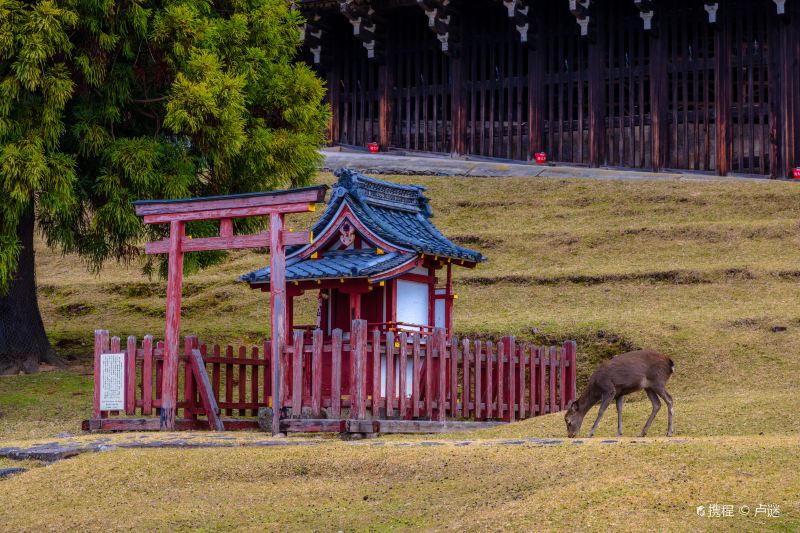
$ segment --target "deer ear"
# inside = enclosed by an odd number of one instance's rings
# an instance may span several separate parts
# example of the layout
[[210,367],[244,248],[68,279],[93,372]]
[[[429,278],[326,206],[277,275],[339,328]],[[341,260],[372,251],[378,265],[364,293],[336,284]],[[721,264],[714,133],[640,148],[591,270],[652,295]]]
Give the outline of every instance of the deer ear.
[[571,408],[574,402],[574,400],[570,400],[566,405],[566,409],[568,412]]

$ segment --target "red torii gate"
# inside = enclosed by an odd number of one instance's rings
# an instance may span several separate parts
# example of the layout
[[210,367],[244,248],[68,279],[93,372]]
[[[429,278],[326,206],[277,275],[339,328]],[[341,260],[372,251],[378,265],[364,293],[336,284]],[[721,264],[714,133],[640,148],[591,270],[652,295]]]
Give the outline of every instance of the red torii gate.
[[[284,214],[315,211],[315,204],[324,201],[327,185],[288,190],[190,199],[139,201],[134,203],[136,215],[143,217],[144,224],[170,224],[169,237],[160,241],[148,242],[145,247],[146,254],[169,254],[166,302],[166,321],[164,341],[164,360],[162,382],[162,401],[160,415],[160,429],[170,431],[175,429],[178,378],[180,322],[183,273],[183,254],[187,252],[240,249],[269,248],[272,279],[270,290],[272,338],[272,354],[281,354],[286,335],[285,246],[309,243],[310,232],[291,232],[284,230]],[[251,235],[233,235],[233,219],[255,216],[270,216],[269,231]],[[273,434],[280,431],[281,388],[280,377],[280,356],[273,358],[272,384]],[[219,236],[193,239],[185,235],[185,226],[188,221],[219,220]]]

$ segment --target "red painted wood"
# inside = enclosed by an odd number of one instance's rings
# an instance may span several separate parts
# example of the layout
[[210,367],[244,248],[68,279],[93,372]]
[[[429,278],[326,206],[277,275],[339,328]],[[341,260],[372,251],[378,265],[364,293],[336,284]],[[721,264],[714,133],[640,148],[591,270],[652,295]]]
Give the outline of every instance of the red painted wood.
[[435,370],[435,367],[433,359],[433,349],[435,344],[430,336],[425,347],[425,356],[422,371],[424,374],[425,387],[424,392],[425,416],[432,420],[433,414],[433,378]]
[[233,220],[229,218],[225,219],[222,219],[218,222],[220,223],[219,232],[220,237],[231,237],[234,235],[233,228]]
[[381,395],[381,368],[380,339],[381,335],[379,330],[374,329],[372,333],[372,385],[371,389],[372,393],[372,414],[373,418],[378,418]]
[[152,414],[153,378],[153,337],[147,334],[143,340],[142,385],[142,415],[147,416]]
[[438,383],[437,390],[438,394],[437,403],[438,401],[437,418],[440,421],[444,421],[446,417],[446,372],[447,368],[446,363],[447,350],[446,341],[446,334],[444,328],[436,328],[434,331],[433,340],[438,353]]
[[[253,403],[259,403],[259,371],[260,365],[256,364],[254,365],[248,365],[250,369],[250,401]],[[253,346],[251,349],[251,358],[258,361],[259,355],[259,351],[257,346]],[[251,410],[252,416],[258,416],[258,407]]]
[[[174,214],[204,212],[210,212],[215,210],[254,207],[276,207],[294,204],[306,205],[324,201],[327,185],[308,188],[266,193],[262,195],[253,195],[233,197],[199,198],[187,199],[183,201],[157,202],[140,204],[135,206],[135,211],[138,216],[161,214]],[[209,217],[213,218],[225,218],[223,217]]]
[[[398,382],[399,386],[399,416],[406,419],[409,415],[408,411],[407,378],[408,354],[408,334],[402,331],[399,335],[399,378]],[[412,388],[413,386],[413,378],[412,380]]]
[[394,406],[396,402],[395,397],[395,337],[393,332],[389,331],[385,335],[386,357],[386,417],[392,417],[394,413]]
[[272,391],[271,387],[272,383],[272,370],[271,347],[270,340],[265,340],[263,343],[263,351],[264,357],[263,361],[264,365],[264,369],[262,374],[263,380],[263,405],[271,407],[272,403]]
[[225,429],[219,415],[219,409],[217,404],[200,350],[195,348],[190,351],[188,367],[192,370],[193,377],[196,381],[204,411],[208,419],[209,428],[213,431],[224,431]]
[[342,388],[341,384],[342,378],[342,330],[337,328],[332,331],[332,346],[331,355],[332,359],[331,414],[334,418],[340,416],[341,412],[341,406]]
[[[115,336],[111,338],[110,353],[121,353],[120,341],[120,337]],[[120,413],[117,411],[110,411],[106,414],[115,416]],[[105,352],[108,353],[110,352]]]
[[505,342],[502,341],[497,344],[497,374],[496,378],[497,388],[497,403],[495,416],[498,418],[504,418],[506,397],[506,388],[504,383],[506,378],[505,371]]
[[[471,413],[470,406],[470,399],[471,395],[470,388],[470,379],[471,377],[470,362],[472,355],[470,352],[470,340],[464,337],[463,342],[462,369],[462,373],[461,416],[465,418],[469,418]],[[476,396],[475,404],[479,403],[479,398]],[[453,397],[456,397],[455,386],[453,392]],[[456,341],[455,337],[453,337],[454,346]]]
[[[233,403],[233,387],[234,389],[233,381],[233,348],[230,344],[226,346],[225,358],[229,361],[226,365],[225,388],[225,399],[226,403],[231,404]],[[233,415],[233,411],[229,409],[225,412],[229,416]]]
[[355,384],[353,399],[355,409],[350,410],[354,412],[355,416],[351,413],[351,418],[360,419],[366,419],[366,381],[365,377],[367,350],[367,323],[363,320],[353,320],[351,328],[351,345],[354,363],[354,371],[352,378]]
[[577,350],[575,341],[569,341],[566,343],[568,366],[568,388],[567,401],[569,401],[577,399],[576,388],[576,377],[577,367],[576,354]]
[[311,404],[312,410],[312,417],[318,418],[321,412],[322,392],[322,363],[323,341],[323,331],[318,328],[313,331],[312,338],[312,381],[311,392],[312,400]]
[[476,340],[474,343],[474,364],[475,386],[474,395],[475,399],[474,414],[476,420],[481,420],[483,416],[482,404],[483,400],[483,393],[484,389],[482,381],[483,379],[482,344],[480,340]]
[[[187,405],[183,412],[184,418],[198,418],[195,412],[196,404],[196,390],[191,365],[184,363],[184,387],[183,398]],[[190,358],[193,349],[197,347],[197,337],[193,336],[184,336],[184,354],[185,358]]]
[[516,379],[517,386],[518,418],[521,420],[526,418],[526,367],[525,344],[521,343],[517,347],[518,359],[518,375]]
[[549,395],[549,412],[553,414],[556,410],[556,375],[557,371],[556,367],[557,361],[557,347],[551,346],[549,352]]
[[271,272],[270,295],[271,324],[273,368],[272,373],[273,409],[272,431],[275,435],[280,432],[280,419],[282,403],[282,393],[281,364],[284,344],[286,336],[286,297],[285,264],[285,250],[281,238],[284,227],[284,220],[283,215],[272,213],[270,217],[270,264]]
[[[237,366],[238,372],[237,386],[238,390],[238,401],[242,404],[246,402],[246,392],[247,384],[246,365],[241,362],[247,359],[247,350],[245,346],[240,346],[238,352],[239,362]],[[239,416],[246,416],[246,410],[239,408]]]
[[[459,406],[458,383],[459,354],[458,349],[459,344],[458,339],[454,338],[449,343],[449,348],[447,358],[447,366],[449,374],[449,383],[447,387],[448,390],[446,395],[449,400],[449,408],[448,412],[449,416],[454,417],[459,416],[460,410]],[[448,343],[446,329],[445,331],[445,342]]]
[[565,380],[566,354],[564,348],[558,348],[558,372],[559,410],[563,410],[565,407]]
[[412,385],[412,415],[415,419],[420,416],[420,401],[421,397],[420,393],[421,383],[421,342],[419,333],[414,333],[412,338],[413,346],[412,344],[413,369],[412,376],[413,380]]
[[510,422],[514,422],[516,418],[516,380],[517,376],[515,370],[516,345],[514,337],[505,337],[503,343],[508,358],[507,379],[507,394],[508,412],[507,417]]
[[[250,249],[265,248],[270,246],[271,238],[269,232],[263,232],[258,234],[223,237],[184,238],[181,244],[184,253],[190,252],[224,250]],[[297,232],[282,231],[284,245],[304,245],[310,243],[310,232],[305,231]],[[146,243],[145,248],[146,254],[159,254],[168,253],[169,247],[169,239]]]
[[135,415],[136,397],[135,399],[136,383],[137,378],[136,371],[137,342],[135,336],[129,336],[127,339],[127,350],[125,362],[126,363],[125,382],[125,407],[126,415]]
[[302,379],[303,375],[303,351],[304,331],[295,329],[293,337],[293,354],[292,377],[291,400],[292,416],[300,416],[302,409],[303,383]]
[[214,345],[212,349],[212,357],[206,359],[206,361],[212,363],[212,388],[215,398],[219,399],[221,392],[220,388],[221,384],[221,366],[219,360],[221,359],[220,354],[220,345]]
[[539,350],[539,367],[538,371],[539,377],[538,394],[539,414],[543,415],[547,413],[546,406],[546,367],[548,356],[548,350],[546,346],[541,346]]
[[178,378],[180,322],[182,281],[183,277],[183,255],[180,244],[184,236],[185,228],[184,223],[179,221],[171,221],[170,226],[170,245],[168,263],[168,276],[166,300],[165,352],[164,357],[161,397],[161,430],[171,431],[175,429]]
[[346,420],[310,419],[306,420],[288,419],[281,421],[281,431],[289,433],[316,433],[327,432],[342,433],[346,431]]
[[[154,354],[156,378],[155,381],[155,393],[153,405],[154,407],[158,407],[160,414],[160,403],[162,395],[163,373],[163,365],[164,341],[158,341],[156,351]],[[155,359],[156,353],[160,353],[160,358]],[[156,401],[158,401],[158,405],[156,405]]]
[[101,363],[101,356],[103,348],[103,336],[108,335],[108,331],[99,329],[95,331],[94,356],[94,375],[93,406],[93,418],[97,419],[101,418],[100,403]]
[[494,389],[493,384],[495,363],[493,345],[492,341],[486,341],[486,376],[485,380],[486,384],[486,418],[488,419],[493,418],[494,414],[493,404],[494,402]]
[[530,351],[529,370],[529,388],[530,392],[529,401],[529,415],[532,417],[537,415],[536,407],[537,405],[536,394],[536,376],[538,347],[534,345],[529,346]]

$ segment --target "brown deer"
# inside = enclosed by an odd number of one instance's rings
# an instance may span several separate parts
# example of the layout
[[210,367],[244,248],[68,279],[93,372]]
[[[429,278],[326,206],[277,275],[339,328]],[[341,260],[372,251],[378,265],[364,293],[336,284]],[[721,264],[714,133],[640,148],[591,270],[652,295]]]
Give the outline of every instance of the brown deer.
[[624,396],[643,389],[652,403],[652,411],[640,435],[644,438],[661,406],[660,396],[668,406],[668,425],[667,436],[673,436],[673,400],[664,386],[674,371],[674,362],[663,354],[648,349],[621,354],[602,364],[592,375],[586,388],[577,400],[568,404],[565,419],[569,438],[573,438],[580,430],[584,417],[593,406],[600,402],[599,413],[587,437],[593,436],[604,413],[612,400],[616,400],[618,419],[617,436],[622,436],[622,409]]

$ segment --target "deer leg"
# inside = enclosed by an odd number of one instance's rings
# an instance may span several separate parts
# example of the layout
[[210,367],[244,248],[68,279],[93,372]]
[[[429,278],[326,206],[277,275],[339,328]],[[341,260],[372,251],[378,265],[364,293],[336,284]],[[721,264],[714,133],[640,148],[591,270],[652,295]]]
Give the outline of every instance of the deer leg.
[[616,405],[618,417],[617,437],[621,437],[623,432],[622,417],[622,411],[624,400],[624,396],[620,396],[616,398]]
[[664,387],[659,388],[655,392],[663,399],[667,405],[668,411],[668,427],[666,436],[671,437],[673,434],[673,400],[671,396]]
[[639,437],[645,437],[653,421],[661,407],[661,403],[657,394],[653,390],[649,389],[645,389],[645,391],[652,404],[652,411]]
[[595,432],[604,413],[610,404],[614,397],[614,391],[612,390],[611,392],[607,393],[602,397],[602,401],[599,409],[597,417],[588,435],[589,438],[591,438]]

